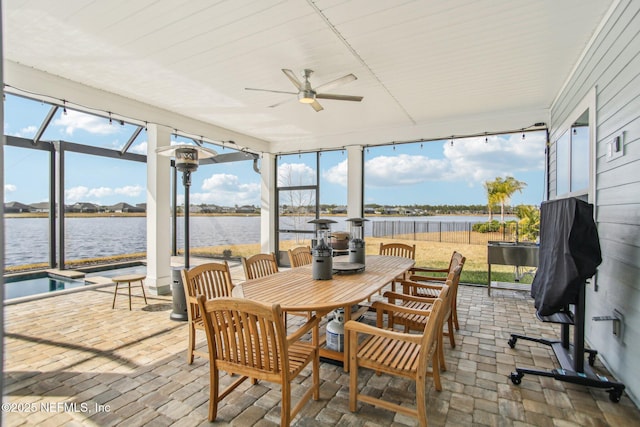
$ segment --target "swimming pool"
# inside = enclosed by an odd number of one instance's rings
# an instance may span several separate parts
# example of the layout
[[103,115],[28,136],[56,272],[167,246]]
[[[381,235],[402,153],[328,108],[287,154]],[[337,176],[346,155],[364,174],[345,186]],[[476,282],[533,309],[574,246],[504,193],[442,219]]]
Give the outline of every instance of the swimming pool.
[[118,275],[129,274],[146,274],[146,266],[142,265],[105,270],[86,273],[85,278],[75,279],[69,279],[56,276],[52,276],[45,272],[31,274],[27,275],[10,277],[5,277],[5,301],[25,297],[62,291],[79,288],[93,284],[90,278],[99,276],[110,278]]

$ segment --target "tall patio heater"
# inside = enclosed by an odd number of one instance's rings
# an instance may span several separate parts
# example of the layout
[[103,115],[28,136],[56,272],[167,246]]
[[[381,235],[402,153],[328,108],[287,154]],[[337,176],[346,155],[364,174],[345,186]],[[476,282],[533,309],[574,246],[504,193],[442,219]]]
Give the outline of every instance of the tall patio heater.
[[[191,181],[191,173],[197,170],[200,158],[210,158],[219,154],[215,151],[204,147],[185,144],[179,144],[166,147],[157,148],[156,153],[163,156],[174,158],[176,169],[182,172],[182,178],[184,190],[184,269],[190,269],[189,238],[189,197]],[[186,298],[184,291],[180,269],[177,269],[172,272],[173,285],[172,289],[173,303],[173,310],[170,316],[172,320],[188,321]]]

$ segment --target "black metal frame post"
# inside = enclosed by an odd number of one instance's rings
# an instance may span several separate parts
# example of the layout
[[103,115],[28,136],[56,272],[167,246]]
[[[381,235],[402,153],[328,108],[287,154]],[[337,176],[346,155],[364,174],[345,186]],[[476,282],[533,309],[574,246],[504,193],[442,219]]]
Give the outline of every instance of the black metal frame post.
[[184,240],[184,269],[190,269],[189,256],[189,244],[190,246],[189,235],[190,231],[189,226],[189,203],[190,205],[189,197],[191,181],[191,171],[183,171],[183,183],[185,192],[184,199],[185,208],[184,215],[184,233],[185,231]]

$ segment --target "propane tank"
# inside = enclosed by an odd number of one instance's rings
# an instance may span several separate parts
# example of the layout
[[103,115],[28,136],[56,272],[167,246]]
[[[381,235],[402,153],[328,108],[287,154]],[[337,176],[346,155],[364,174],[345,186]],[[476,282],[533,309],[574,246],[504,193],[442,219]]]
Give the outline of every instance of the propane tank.
[[326,346],[331,350],[342,352],[344,351],[344,309],[338,309],[333,312],[335,318],[327,324],[326,329]]

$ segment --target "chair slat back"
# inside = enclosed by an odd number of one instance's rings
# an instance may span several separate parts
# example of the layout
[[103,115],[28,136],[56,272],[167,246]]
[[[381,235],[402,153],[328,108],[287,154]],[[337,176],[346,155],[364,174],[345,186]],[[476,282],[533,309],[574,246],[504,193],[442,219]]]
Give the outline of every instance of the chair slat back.
[[278,272],[278,264],[274,253],[264,254],[256,254],[248,258],[242,258],[242,261],[246,279],[249,280],[267,276]]
[[231,296],[233,285],[228,264],[226,261],[223,263],[208,263],[193,267],[189,270],[182,270],[183,284],[187,301],[189,321],[200,317],[199,309],[195,298],[199,295],[203,295],[206,299],[210,299]]
[[413,259],[415,259],[415,251],[416,247],[414,243],[414,245],[409,245],[401,243],[386,243],[388,244],[380,243],[379,255],[395,256]]
[[466,259],[463,255],[458,252],[454,251],[451,258],[449,267],[449,271],[453,271],[458,265],[462,265],[463,266],[466,260]]
[[309,246],[303,246],[294,248],[288,250],[288,253],[292,269],[301,266],[311,264],[313,260],[311,254],[311,250]]
[[249,376],[253,373],[272,374],[279,374],[288,370],[288,358],[286,354],[285,334],[282,319],[282,312],[279,305],[271,306],[254,301],[236,298],[220,298],[212,300],[206,300],[203,296],[199,296],[198,301],[203,312],[203,317],[209,345],[209,352],[212,363],[216,363],[221,368],[240,374]]

